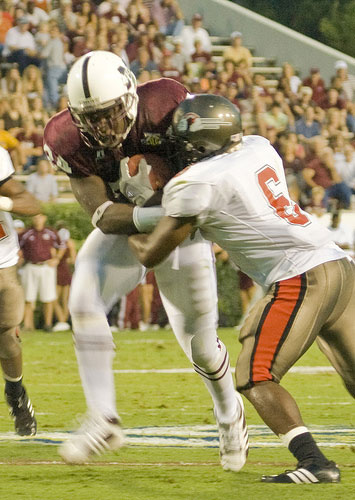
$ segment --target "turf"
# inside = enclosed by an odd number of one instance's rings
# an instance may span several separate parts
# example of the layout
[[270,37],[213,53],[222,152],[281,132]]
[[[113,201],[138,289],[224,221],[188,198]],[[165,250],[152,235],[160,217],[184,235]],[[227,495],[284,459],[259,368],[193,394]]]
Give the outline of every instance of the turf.
[[[118,407],[131,442],[117,454],[110,453],[96,459],[91,465],[71,467],[64,465],[57,453],[57,441],[61,440],[59,432],[75,430],[78,425],[78,418],[86,409],[80,382],[70,333],[47,334],[37,331],[23,336],[25,382],[36,410],[40,438],[47,433],[54,436],[48,445],[43,444],[43,439],[15,441],[11,422],[4,402],[0,400],[0,499],[5,500],[25,499],[86,500],[175,500],[269,499],[276,500],[299,499],[355,499],[355,456],[353,450],[354,406],[352,398],[344,389],[338,376],[331,372],[312,374],[288,373],[282,384],[292,392],[298,402],[305,421],[312,429],[326,456],[338,462],[342,472],[342,483],[333,485],[274,485],[259,483],[263,473],[276,473],[295,466],[295,461],[285,448],[278,446],[278,439],[269,433],[252,407],[246,402],[246,410],[250,431],[251,450],[247,464],[238,474],[224,472],[220,467],[216,440],[206,441],[200,447],[190,446],[189,436],[179,445],[142,443],[140,434],[146,428],[157,427],[157,433],[165,438],[166,430],[183,429],[187,426],[200,426],[215,430],[211,402],[204,385],[195,373],[121,373],[125,370],[182,369],[191,366],[178,346],[171,331],[145,332],[126,332],[115,334],[117,353],[114,363],[116,382]],[[229,349],[233,367],[239,348],[236,330],[223,328],[219,334]],[[329,366],[326,359],[314,345],[299,362],[299,366]]]

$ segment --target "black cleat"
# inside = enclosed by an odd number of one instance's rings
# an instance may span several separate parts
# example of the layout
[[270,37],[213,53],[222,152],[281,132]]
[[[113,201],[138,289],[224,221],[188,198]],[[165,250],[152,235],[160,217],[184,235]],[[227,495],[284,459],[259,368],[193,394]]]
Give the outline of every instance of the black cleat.
[[335,463],[332,461],[325,465],[310,465],[306,467],[299,464],[296,470],[290,471],[286,471],[278,475],[262,476],[261,482],[276,483],[294,483],[298,484],[305,483],[309,484],[314,483],[336,483],[340,482],[340,472]]
[[14,419],[15,425],[15,432],[20,435],[23,436],[35,435],[37,430],[37,424],[32,405],[30,400],[27,395],[25,388],[24,387],[21,395],[17,398],[10,395],[5,392],[6,401],[10,408],[10,416]]

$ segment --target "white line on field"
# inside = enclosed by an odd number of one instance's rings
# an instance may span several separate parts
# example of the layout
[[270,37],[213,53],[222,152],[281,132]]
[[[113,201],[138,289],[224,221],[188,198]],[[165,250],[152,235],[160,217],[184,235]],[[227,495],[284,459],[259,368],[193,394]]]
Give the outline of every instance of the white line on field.
[[[197,373],[191,368],[173,368],[171,369],[115,369],[113,373],[120,374],[138,373],[141,374],[147,373],[158,374],[184,374]],[[291,368],[288,373],[307,374],[305,375],[314,374],[331,373],[335,373],[334,367],[329,366],[297,366]],[[234,372],[234,368],[232,368],[232,372]]]

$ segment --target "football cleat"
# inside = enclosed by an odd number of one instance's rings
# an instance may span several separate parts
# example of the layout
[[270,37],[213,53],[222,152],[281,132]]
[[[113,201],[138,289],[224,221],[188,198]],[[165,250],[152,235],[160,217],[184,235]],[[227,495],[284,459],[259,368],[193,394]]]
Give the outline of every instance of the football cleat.
[[278,475],[272,475],[270,476],[264,475],[261,480],[262,482],[275,483],[294,483],[298,484],[305,483],[309,484],[312,483],[336,483],[340,482],[340,471],[334,462],[330,462],[325,465],[310,465],[306,467],[302,467],[300,463],[295,471],[286,471]]
[[100,414],[89,416],[79,430],[64,443],[59,447],[59,454],[66,463],[71,464],[82,464],[90,460],[93,455],[100,455],[108,451],[113,451],[118,449],[124,445],[124,434],[119,419],[108,419]]
[[238,404],[238,416],[229,424],[219,423],[216,417],[219,433],[219,438],[220,458],[221,464],[224,470],[238,472],[244,465],[247,458],[249,447],[248,432],[246,423],[242,398],[238,393],[236,393]]
[[30,400],[26,392],[24,387],[19,397],[14,397],[10,395],[5,392],[6,401],[10,409],[10,414],[13,419],[15,423],[15,432],[20,435],[23,436],[35,435],[37,430],[37,424],[33,408]]

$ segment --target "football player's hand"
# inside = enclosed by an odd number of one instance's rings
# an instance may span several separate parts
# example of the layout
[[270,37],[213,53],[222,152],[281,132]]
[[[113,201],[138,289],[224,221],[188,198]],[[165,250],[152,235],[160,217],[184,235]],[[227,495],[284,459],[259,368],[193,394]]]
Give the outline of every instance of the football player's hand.
[[129,158],[127,157],[120,161],[120,174],[119,189],[124,196],[133,203],[139,206],[143,206],[146,201],[155,193],[150,183],[149,174],[152,167],[148,164],[144,158],[140,160],[137,174],[133,176],[130,176],[128,164]]

